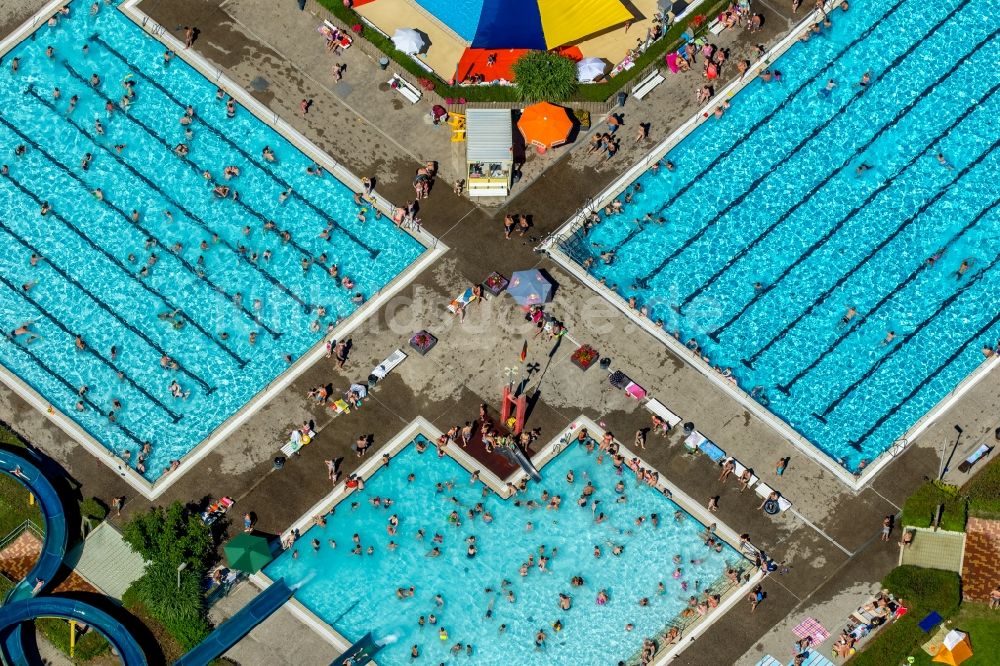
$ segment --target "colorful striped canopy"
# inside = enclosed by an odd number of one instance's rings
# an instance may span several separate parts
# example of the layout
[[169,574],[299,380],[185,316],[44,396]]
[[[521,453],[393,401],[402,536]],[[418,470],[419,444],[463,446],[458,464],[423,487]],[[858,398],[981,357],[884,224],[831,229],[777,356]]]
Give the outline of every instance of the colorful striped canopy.
[[634,17],[620,0],[485,0],[476,33],[472,44],[474,48],[492,49],[509,48],[547,50],[578,41],[609,28],[631,21]]

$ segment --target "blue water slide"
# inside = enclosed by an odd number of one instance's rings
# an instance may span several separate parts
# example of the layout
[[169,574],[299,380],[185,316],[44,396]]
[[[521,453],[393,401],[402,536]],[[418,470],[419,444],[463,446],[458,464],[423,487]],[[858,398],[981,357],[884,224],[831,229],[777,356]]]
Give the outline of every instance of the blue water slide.
[[280,608],[292,595],[292,591],[285,583],[282,578],[273,583],[233,616],[221,624],[198,645],[175,662],[174,666],[205,666],[226,652],[256,626]]
[[537,469],[530,460],[520,448],[516,446],[509,447],[504,446],[493,449],[498,452],[512,462],[520,466],[529,476],[533,481],[537,482],[541,481],[541,476]]
[[0,472],[8,474],[24,485],[34,496],[37,502],[45,523],[45,533],[40,556],[35,566],[21,582],[8,593],[5,604],[31,598],[37,579],[41,579],[46,584],[51,581],[61,566],[67,548],[68,536],[62,503],[55,489],[34,462],[24,457],[5,450],[0,450]]
[[374,656],[382,647],[376,644],[372,636],[371,632],[369,632],[354,644],[345,652],[334,660],[330,666],[362,666],[371,662]]
[[26,651],[18,635],[21,624],[42,617],[54,617],[83,623],[102,634],[117,652],[124,666],[145,666],[147,662],[145,655],[127,628],[109,614],[84,602],[63,597],[43,596],[5,605],[0,610],[0,631],[7,627],[14,626],[15,630],[6,638],[2,646],[4,661],[10,666],[27,666],[31,663],[26,655]]
[[26,666],[30,664],[22,633],[22,624],[40,617],[55,617],[84,623],[101,633],[117,651],[126,666],[144,666],[147,662],[143,652],[128,630],[110,615],[82,601],[57,597],[34,597],[36,584],[41,590],[49,585],[58,571],[65,555],[68,539],[66,520],[61,500],[52,485],[32,460],[16,453],[0,449],[0,473],[8,474],[20,482],[34,495],[45,523],[45,532],[40,556],[34,567],[22,581],[11,590],[0,609],[0,658],[9,666]]

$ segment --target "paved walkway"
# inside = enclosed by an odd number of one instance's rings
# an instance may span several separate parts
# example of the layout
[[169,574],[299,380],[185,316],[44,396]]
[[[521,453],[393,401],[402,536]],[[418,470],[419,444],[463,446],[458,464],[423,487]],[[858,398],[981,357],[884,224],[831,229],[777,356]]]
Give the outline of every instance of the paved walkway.
[[985,602],[989,600],[990,593],[1000,582],[1000,521],[975,518],[969,518],[966,528],[966,541],[965,556],[961,571],[963,582],[963,599]]

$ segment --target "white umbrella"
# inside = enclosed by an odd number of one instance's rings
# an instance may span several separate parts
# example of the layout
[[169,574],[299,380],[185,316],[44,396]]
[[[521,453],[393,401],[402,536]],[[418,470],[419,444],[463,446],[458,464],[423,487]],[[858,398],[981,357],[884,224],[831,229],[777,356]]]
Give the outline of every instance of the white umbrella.
[[424,47],[424,40],[419,32],[413,29],[405,29],[401,28],[396,30],[391,39],[397,49],[409,55],[413,55],[419,53]]
[[577,79],[582,82],[590,82],[603,75],[605,71],[606,65],[604,61],[598,58],[589,57],[583,59],[577,63]]

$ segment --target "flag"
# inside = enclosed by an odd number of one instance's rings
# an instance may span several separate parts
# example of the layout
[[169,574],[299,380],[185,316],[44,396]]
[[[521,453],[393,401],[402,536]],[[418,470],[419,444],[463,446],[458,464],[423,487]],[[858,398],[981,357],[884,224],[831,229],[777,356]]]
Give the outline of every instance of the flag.
[[520,360],[522,363],[526,361],[528,347],[528,343],[525,339],[522,349],[520,353]]

